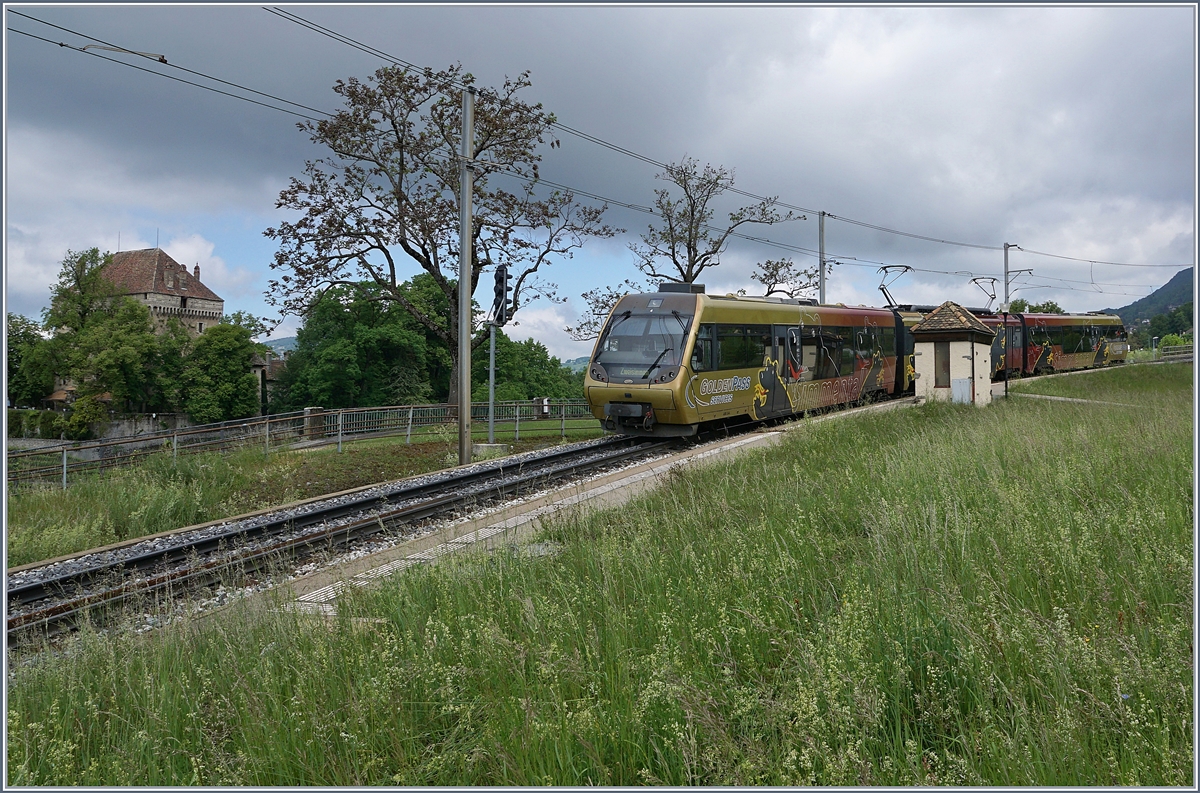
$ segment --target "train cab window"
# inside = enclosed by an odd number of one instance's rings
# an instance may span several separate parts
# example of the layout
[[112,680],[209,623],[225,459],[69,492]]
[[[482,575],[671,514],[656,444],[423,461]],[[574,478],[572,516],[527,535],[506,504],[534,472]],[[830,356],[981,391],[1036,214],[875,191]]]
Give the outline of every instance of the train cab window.
[[950,388],[950,342],[934,342],[934,353],[935,381],[934,386],[937,388]]
[[707,323],[699,327],[693,348],[691,360],[691,367],[695,372],[707,371],[714,368],[713,357],[715,330],[715,326]]
[[1125,338],[1125,330],[1123,326],[1118,325],[1107,326],[1107,339],[1114,341],[1123,341]]
[[880,342],[883,355],[890,357],[896,355],[895,340],[895,331],[894,327],[885,327],[880,329]]

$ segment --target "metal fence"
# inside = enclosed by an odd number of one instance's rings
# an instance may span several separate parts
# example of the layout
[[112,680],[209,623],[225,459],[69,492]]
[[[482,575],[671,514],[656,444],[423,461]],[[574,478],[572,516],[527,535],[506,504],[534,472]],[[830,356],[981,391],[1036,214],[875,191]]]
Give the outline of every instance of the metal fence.
[[[339,451],[345,441],[403,435],[406,443],[457,442],[458,405],[437,404],[337,409],[309,408],[301,411],[146,434],[114,440],[60,444],[7,452],[9,485],[60,480],[65,490],[72,475],[134,464],[152,454],[171,454],[174,460],[183,454],[259,447],[265,456],[274,451],[337,444]],[[555,434],[565,437],[568,430],[600,428],[584,400],[537,400],[496,403],[494,416],[496,441],[504,442]],[[488,438],[488,403],[474,403],[471,409],[472,437],[481,442]]]
[[1158,348],[1158,358],[1161,360],[1184,360],[1193,358],[1193,344],[1186,345],[1166,346]]

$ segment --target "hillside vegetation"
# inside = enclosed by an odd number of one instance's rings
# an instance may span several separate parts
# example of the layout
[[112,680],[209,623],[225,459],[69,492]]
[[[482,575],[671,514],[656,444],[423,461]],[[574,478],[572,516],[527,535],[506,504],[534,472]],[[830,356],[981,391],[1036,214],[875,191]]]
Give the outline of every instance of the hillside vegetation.
[[1044,382],[1049,389],[1138,407],[1011,398],[986,409],[939,404],[801,426],[779,446],[674,474],[664,487],[621,508],[558,521],[541,539],[558,554],[479,553],[410,572],[342,599],[335,621],[248,607],[151,636],[85,634],[76,651],[10,667],[8,728],[9,784],[669,785],[1188,785],[1193,784],[1192,366],[1139,366]]

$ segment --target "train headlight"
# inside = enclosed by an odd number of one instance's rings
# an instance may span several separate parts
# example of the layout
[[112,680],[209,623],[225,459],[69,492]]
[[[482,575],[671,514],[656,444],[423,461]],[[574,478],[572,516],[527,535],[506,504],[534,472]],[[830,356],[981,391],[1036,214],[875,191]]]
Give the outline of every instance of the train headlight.
[[589,370],[590,376],[595,380],[601,382],[608,382],[609,378],[606,371],[603,366],[598,363],[592,363]]

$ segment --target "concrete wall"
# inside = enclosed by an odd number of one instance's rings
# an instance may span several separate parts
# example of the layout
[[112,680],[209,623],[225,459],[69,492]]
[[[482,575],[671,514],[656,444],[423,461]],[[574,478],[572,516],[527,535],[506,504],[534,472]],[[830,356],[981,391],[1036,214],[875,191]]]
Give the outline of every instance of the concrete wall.
[[954,380],[970,380],[972,376],[971,353],[974,346],[974,396],[975,404],[983,406],[991,403],[990,373],[991,369],[991,345],[964,341],[949,341],[951,388],[935,388],[935,363],[934,342],[916,341],[914,350],[915,370],[917,374],[916,394],[926,399],[951,401]]
[[161,413],[157,414],[139,414],[122,417],[101,425],[95,425],[94,429],[100,433],[100,439],[106,440],[133,437],[144,434],[158,432],[169,429],[181,429],[194,426],[185,414]]

